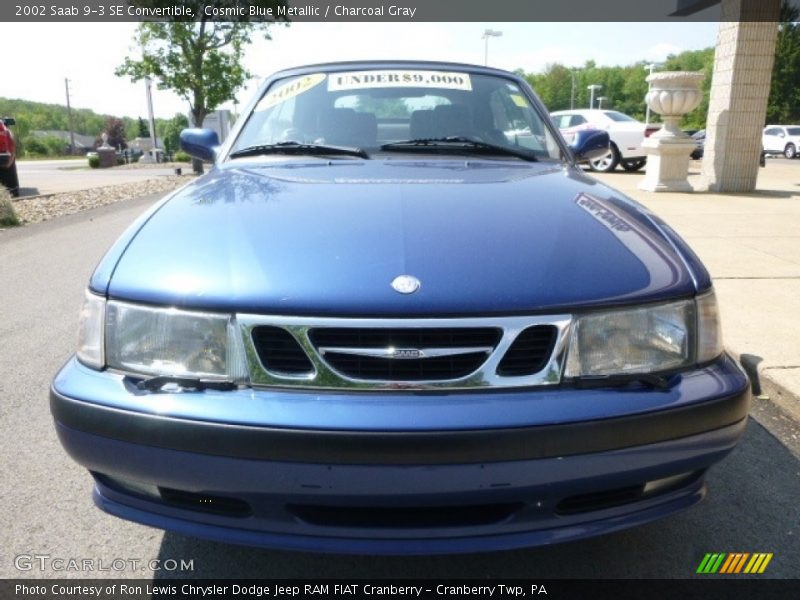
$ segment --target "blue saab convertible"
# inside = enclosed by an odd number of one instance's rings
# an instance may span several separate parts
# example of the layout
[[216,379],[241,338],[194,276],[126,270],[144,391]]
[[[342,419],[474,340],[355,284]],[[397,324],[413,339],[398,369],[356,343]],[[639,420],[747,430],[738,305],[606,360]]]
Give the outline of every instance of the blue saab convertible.
[[182,147],[214,165],[207,174],[160,201],[131,226],[100,262],[85,293],[77,352],[54,378],[50,405],[59,437],[68,454],[92,473],[96,505],[113,515],[155,527],[227,542],[291,549],[363,553],[441,553],[504,549],[565,541],[638,525],[687,508],[704,498],[706,470],[731,452],[744,431],[750,398],[748,379],[723,349],[712,282],[698,258],[666,224],[629,198],[583,174],[576,163],[608,152],[606,132],[583,132],[567,146],[526,81],[508,72],[467,65],[418,62],[362,62],[316,65],[281,72],[267,79],[223,145],[207,130],[184,130]]

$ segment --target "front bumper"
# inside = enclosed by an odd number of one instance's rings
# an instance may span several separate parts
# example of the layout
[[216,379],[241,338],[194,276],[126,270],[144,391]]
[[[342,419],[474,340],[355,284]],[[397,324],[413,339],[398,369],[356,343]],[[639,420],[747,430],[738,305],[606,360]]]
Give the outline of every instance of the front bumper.
[[[464,552],[546,544],[607,532],[659,518],[698,502],[704,494],[703,472],[733,449],[744,430],[750,395],[747,379],[735,363],[727,357],[703,369],[675,377],[669,391],[639,389],[579,390],[565,388],[511,393],[414,394],[406,393],[338,395],[267,390],[143,395],[121,376],[94,372],[71,360],[55,379],[50,402],[60,440],[70,455],[96,476],[95,502],[109,513],[149,525],[228,542],[317,551],[401,553]],[[212,421],[214,405],[221,416]]]

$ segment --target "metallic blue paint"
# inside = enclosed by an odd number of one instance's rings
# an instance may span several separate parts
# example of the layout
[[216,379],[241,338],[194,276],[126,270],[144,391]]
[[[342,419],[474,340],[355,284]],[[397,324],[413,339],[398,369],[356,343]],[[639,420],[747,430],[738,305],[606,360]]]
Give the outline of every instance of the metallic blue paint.
[[[303,315],[434,315],[524,313],[690,297],[696,293],[693,278],[682,257],[651,222],[617,199],[613,192],[570,167],[549,163],[446,160],[278,160],[243,160],[227,163],[173,196],[132,239],[118,261],[108,288],[109,297],[153,304],[231,311]],[[409,298],[396,294],[389,284],[398,274],[411,274],[422,281],[422,288]],[[596,213],[614,211],[617,227],[629,229],[623,236]],[[598,207],[589,213],[579,201],[589,194]]]
[[205,161],[215,161],[220,144],[217,132],[211,129],[189,128],[183,130],[180,134],[180,142],[181,148],[192,156]]
[[523,427],[604,419],[671,409],[738,394],[748,385],[746,376],[728,356],[707,367],[677,375],[668,391],[654,391],[646,389],[574,389],[564,386],[515,391],[428,393],[402,392],[383,393],[373,392],[344,393],[266,389],[251,389],[153,394],[134,390],[122,375],[95,371],[82,365],[73,357],[53,380],[54,388],[62,395],[87,402],[124,410],[203,421],[284,428],[365,431],[413,431],[464,430]]
[[569,145],[575,159],[580,162],[600,158],[609,152],[610,139],[606,131],[591,129],[577,131],[574,135],[572,141]]
[[[634,526],[684,509],[699,501],[705,492],[701,475],[674,489],[622,506],[571,515],[557,514],[554,507],[565,497],[631,485],[683,473],[700,472],[730,453],[743,432],[745,421],[698,436],[610,452],[548,459],[469,465],[423,466],[338,466],[269,462],[196,455],[132,445],[57,426],[58,436],[71,456],[90,470],[199,493],[224,495],[244,500],[254,508],[251,517],[231,517],[186,510],[122,492],[98,480],[94,498],[98,506],[109,513],[149,525],[221,541],[288,549],[333,552],[364,552],[413,554],[494,550],[562,542]],[[318,502],[329,505],[378,506],[456,505],[521,501],[525,506],[506,521],[489,525],[415,529],[323,527],[299,521],[285,509],[286,504]]]
[[[670,228],[640,205],[581,173],[556,129],[552,132],[568,159],[561,163],[401,154],[379,155],[370,160],[272,156],[233,160],[226,157],[246,119],[241,119],[217,153],[217,163],[207,174],[158,203],[128,229],[99,264],[89,284],[94,293],[130,301],[221,311],[297,315],[378,315],[394,317],[513,314],[572,311],[692,297],[711,288],[709,274],[694,254]],[[545,459],[473,464],[411,466],[282,463],[187,453],[100,437],[55,423],[61,442],[74,459],[94,472],[195,492],[242,498],[254,508],[252,517],[235,518],[182,509],[115,489],[98,480],[94,499],[103,510],[130,520],[221,541],[303,550],[381,553],[425,553],[494,550],[566,541],[647,522],[697,503],[704,496],[703,471],[731,451],[746,426],[742,421],[698,435],[611,451]],[[232,391],[154,393],[139,391],[122,374],[92,370],[71,359],[53,380],[54,390],[68,398],[121,410],[217,423],[296,429],[403,432],[471,430],[587,422],[672,409],[745,393],[748,380],[733,360],[724,355],[711,364],[673,375],[665,392],[643,388],[575,389],[565,385],[513,391],[425,393],[344,393],[243,388]],[[302,522],[286,513],[285,503],[318,500],[322,503],[356,506],[421,506],[518,501],[525,507],[508,519],[491,525],[398,530],[322,527]],[[699,475],[673,489],[620,506],[569,516],[555,514],[555,505],[566,496],[596,492],[695,471]],[[522,78],[493,69],[441,63],[383,62],[310,66],[273,75],[243,112],[246,116],[266,89],[282,78],[314,72],[374,68],[440,68],[501,76],[518,85],[546,120],[547,112]],[[391,281],[401,273],[416,276],[423,284],[417,293],[407,296],[392,291]]]

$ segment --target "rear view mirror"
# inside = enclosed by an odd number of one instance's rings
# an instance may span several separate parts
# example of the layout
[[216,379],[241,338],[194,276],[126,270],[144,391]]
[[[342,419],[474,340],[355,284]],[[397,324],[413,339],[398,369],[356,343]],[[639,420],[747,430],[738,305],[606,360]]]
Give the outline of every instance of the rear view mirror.
[[209,129],[189,128],[183,130],[180,135],[180,142],[181,148],[191,156],[202,160],[211,161],[215,160],[217,151],[220,145],[218,136],[216,131]]
[[599,158],[607,154],[609,150],[610,139],[607,132],[593,129],[585,129],[575,132],[572,142],[569,145],[576,160],[580,162]]

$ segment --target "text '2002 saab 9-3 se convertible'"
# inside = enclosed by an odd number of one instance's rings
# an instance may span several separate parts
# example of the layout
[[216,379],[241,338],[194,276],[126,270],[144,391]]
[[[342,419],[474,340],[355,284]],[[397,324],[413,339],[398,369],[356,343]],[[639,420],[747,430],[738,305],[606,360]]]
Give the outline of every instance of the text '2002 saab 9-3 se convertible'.
[[143,524],[226,542],[327,552],[430,553],[504,549],[570,540],[636,525],[679,511],[702,500],[705,471],[731,451],[744,431],[750,395],[747,377],[722,348],[713,283],[699,259],[669,227],[637,203],[582,173],[576,162],[608,153],[607,133],[583,130],[567,146],[526,81],[507,72],[475,66],[417,62],[366,62],[317,65],[280,72],[267,80],[221,146],[211,130],[185,130],[181,142],[192,155],[215,163],[208,173],[163,199],[131,226],[100,262],[85,293],[77,352],[54,378],[50,403],[60,441],[71,456],[93,474],[96,505],[109,513]]

